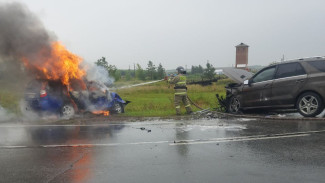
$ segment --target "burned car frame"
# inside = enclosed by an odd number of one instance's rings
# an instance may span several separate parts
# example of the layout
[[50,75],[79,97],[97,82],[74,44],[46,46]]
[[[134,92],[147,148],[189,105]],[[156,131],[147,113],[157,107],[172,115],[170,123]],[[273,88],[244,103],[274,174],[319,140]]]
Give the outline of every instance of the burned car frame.
[[306,117],[314,117],[320,114],[324,110],[325,88],[325,57],[313,57],[309,58],[297,59],[273,64],[262,69],[249,79],[242,82],[233,83],[226,86],[226,98],[222,98],[218,97],[219,103],[224,106],[226,112],[235,113],[252,109],[295,109],[302,115]]
[[61,81],[51,80],[33,80],[27,84],[24,94],[24,98],[22,110],[23,113],[28,112],[33,112],[41,115],[49,113],[60,114],[64,118],[71,118],[77,112],[81,113],[84,112],[109,111],[113,113],[124,113],[124,108],[130,101],[124,101],[118,94],[114,92],[110,92],[101,88],[100,84],[92,81],[86,81],[86,89],[73,90],[68,87],[70,86],[63,85]]

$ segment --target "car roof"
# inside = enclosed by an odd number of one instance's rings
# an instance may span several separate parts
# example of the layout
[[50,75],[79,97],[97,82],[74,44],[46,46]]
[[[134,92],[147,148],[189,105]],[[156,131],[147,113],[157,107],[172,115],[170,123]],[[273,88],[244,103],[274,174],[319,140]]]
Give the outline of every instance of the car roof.
[[325,56],[316,56],[314,57],[310,57],[302,58],[287,60],[279,62],[276,62],[269,65],[272,66],[276,65],[289,63],[296,62],[317,61],[325,60]]

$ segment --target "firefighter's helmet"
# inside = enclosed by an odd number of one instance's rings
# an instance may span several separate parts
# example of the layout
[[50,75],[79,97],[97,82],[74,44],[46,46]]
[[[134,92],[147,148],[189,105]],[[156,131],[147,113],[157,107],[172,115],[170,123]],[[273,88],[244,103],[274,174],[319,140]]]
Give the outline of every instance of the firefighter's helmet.
[[177,73],[182,73],[186,70],[181,66],[180,66],[175,69],[179,72]]

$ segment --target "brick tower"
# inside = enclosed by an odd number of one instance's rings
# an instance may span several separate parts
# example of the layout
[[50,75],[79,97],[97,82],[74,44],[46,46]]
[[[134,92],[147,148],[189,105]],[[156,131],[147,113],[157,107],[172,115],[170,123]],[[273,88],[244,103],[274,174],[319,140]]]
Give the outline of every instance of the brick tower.
[[236,63],[235,67],[238,68],[242,69],[246,69],[248,64],[248,48],[249,46],[243,43],[240,43],[240,44],[236,46]]

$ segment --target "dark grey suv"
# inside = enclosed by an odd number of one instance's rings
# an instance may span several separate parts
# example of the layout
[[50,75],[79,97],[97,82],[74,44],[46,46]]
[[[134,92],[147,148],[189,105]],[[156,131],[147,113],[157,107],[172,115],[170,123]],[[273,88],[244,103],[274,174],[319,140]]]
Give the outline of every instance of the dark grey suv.
[[241,84],[235,84],[227,86],[227,96],[229,103],[227,110],[232,113],[236,113],[240,110],[269,108],[278,109],[289,109],[296,108],[300,114],[306,117],[313,117],[319,115],[324,110],[325,88],[325,57],[314,57],[312,58],[306,58],[276,63],[262,69],[248,80]]

